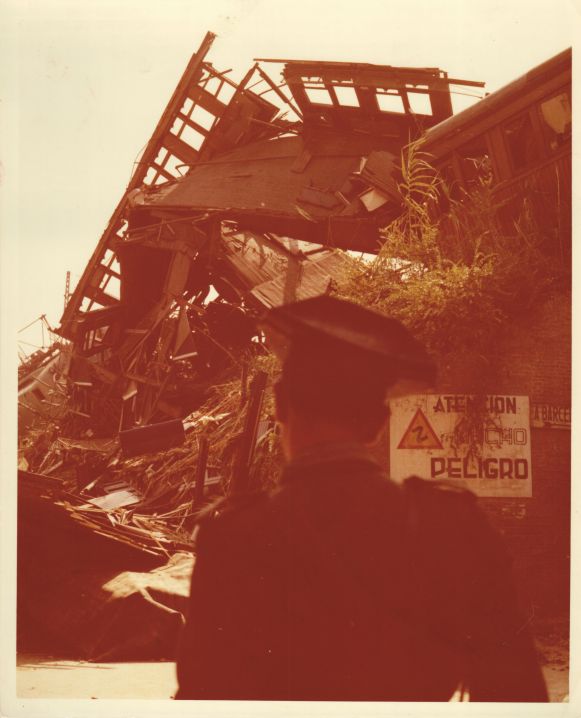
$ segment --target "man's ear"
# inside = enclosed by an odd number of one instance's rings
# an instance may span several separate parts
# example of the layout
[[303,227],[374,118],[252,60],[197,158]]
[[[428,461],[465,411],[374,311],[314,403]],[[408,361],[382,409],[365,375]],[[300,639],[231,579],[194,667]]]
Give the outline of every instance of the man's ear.
[[274,385],[275,411],[277,421],[284,423],[287,421],[289,408],[288,394],[288,390],[283,380],[279,380]]
[[388,406],[383,406],[375,409],[374,414],[374,425],[369,434],[365,442],[369,446],[373,446],[378,443],[386,431],[388,425],[391,411]]

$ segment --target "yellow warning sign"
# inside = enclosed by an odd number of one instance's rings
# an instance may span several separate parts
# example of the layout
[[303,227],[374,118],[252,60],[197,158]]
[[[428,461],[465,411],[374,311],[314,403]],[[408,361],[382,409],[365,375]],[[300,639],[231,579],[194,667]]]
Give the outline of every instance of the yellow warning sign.
[[418,408],[410,424],[404,434],[397,448],[400,449],[443,449],[442,444],[421,409]]

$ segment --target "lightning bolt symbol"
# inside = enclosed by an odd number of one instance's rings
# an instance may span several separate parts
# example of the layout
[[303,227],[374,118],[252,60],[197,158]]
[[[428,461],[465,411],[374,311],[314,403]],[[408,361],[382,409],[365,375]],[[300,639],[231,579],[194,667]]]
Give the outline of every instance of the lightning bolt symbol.
[[429,437],[428,436],[427,434],[423,433],[423,430],[421,426],[416,426],[412,431],[412,433],[416,434],[416,438],[419,443],[427,441]]

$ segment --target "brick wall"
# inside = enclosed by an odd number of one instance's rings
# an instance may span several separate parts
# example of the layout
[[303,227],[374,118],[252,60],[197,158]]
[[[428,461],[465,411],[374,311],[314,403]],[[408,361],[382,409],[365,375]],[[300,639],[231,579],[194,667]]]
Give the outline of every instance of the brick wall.
[[[561,614],[567,611],[569,598],[570,474],[570,430],[531,428],[532,498],[511,499],[499,498],[481,498],[480,502],[492,521],[504,536],[514,561],[515,575],[525,607],[532,609],[537,617]],[[452,366],[445,367],[438,389],[442,393],[471,393],[476,391],[501,395],[526,395],[534,402],[570,407],[571,399],[571,300],[569,292],[561,292],[514,320],[504,329],[496,347],[495,366],[488,377],[477,375],[460,355]],[[378,454],[388,461],[388,439],[378,447]]]
[[[570,491],[570,463],[571,437],[568,429],[531,428],[531,450],[533,494],[531,499],[483,499],[482,502],[493,521],[504,534],[514,559],[515,571],[524,596],[540,615],[549,615],[567,609],[569,599]],[[570,407],[571,401],[571,297],[563,292],[554,296],[525,317],[514,322],[507,337],[499,347],[499,369],[494,392],[529,395],[530,401]]]

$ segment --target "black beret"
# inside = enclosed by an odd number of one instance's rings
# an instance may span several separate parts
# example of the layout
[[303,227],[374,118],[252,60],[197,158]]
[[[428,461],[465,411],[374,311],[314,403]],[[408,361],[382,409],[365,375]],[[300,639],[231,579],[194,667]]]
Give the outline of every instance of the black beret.
[[315,374],[328,373],[329,379],[348,372],[354,385],[358,384],[358,376],[368,381],[374,377],[379,384],[392,385],[398,382],[426,387],[434,384],[436,377],[436,366],[423,347],[399,321],[359,305],[330,296],[324,295],[270,309],[261,320],[269,345],[285,363],[300,364],[304,373],[311,366]]

